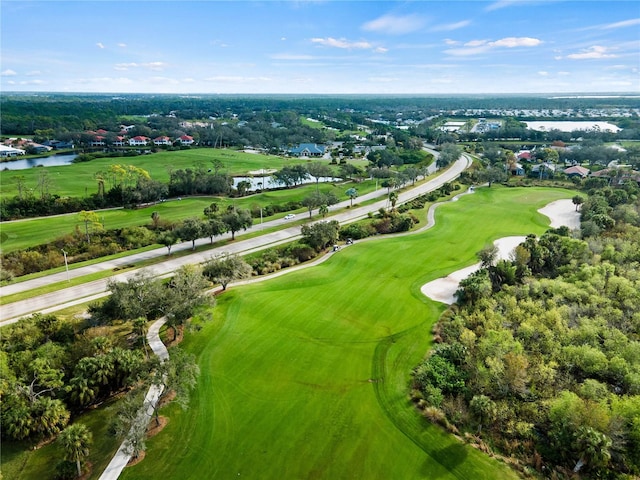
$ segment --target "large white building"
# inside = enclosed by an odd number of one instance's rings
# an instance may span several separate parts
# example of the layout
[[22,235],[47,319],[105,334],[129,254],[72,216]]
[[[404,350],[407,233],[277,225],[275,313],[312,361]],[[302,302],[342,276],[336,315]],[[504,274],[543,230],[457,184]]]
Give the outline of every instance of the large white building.
[[10,157],[22,155],[25,155],[25,150],[20,149],[11,147],[4,145],[0,145],[0,157]]

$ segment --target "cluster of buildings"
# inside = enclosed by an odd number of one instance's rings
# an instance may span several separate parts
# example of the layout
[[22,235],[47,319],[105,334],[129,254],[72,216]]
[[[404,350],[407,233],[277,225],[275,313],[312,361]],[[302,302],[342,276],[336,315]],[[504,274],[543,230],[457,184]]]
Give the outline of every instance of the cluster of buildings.
[[136,147],[155,145],[156,146],[171,146],[175,145],[184,146],[190,146],[194,144],[194,138],[188,135],[183,135],[177,138],[173,139],[167,136],[160,136],[152,139],[148,137],[139,135],[130,137],[125,134],[128,132],[124,126],[120,134],[111,137],[106,130],[101,130],[86,132],[93,136],[89,143],[89,147],[104,147],[108,146],[119,147],[129,146]]
[[73,149],[74,145],[73,142],[65,142],[57,140],[48,140],[40,144],[29,139],[17,138],[7,138],[0,146],[0,157],[13,157],[22,156],[27,153],[36,154],[46,153],[52,150]]
[[640,115],[640,108],[591,108],[579,109],[567,108],[565,109],[459,109],[448,111],[442,109],[441,114],[443,115],[473,117],[480,117],[484,116],[495,117],[541,118],[593,119],[594,118],[628,118]]

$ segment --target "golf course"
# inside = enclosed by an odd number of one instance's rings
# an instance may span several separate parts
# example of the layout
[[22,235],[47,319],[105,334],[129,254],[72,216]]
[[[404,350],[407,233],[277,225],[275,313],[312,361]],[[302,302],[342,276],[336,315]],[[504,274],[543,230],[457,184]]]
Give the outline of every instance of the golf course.
[[422,284],[476,262],[476,253],[494,239],[511,235],[542,234],[550,221],[536,210],[557,199],[570,198],[575,192],[560,189],[491,187],[438,206],[434,228],[400,236],[378,237],[346,247],[322,264],[251,285],[233,287],[219,296],[211,320],[203,324],[201,330],[186,337],[181,347],[196,356],[202,373],[187,410],[172,404],[161,412],[170,419],[162,432],[149,440],[145,460],[123,471],[122,479],[200,479],[205,478],[322,479],[499,479],[518,478],[508,466],[468,446],[421,417],[413,407],[408,396],[411,370],[430,349],[432,326],[446,307],[421,295]]

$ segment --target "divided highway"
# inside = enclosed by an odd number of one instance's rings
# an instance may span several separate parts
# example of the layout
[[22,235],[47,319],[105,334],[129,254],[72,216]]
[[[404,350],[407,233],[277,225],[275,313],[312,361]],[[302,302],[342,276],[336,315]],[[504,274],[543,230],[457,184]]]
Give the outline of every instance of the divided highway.
[[[151,266],[124,273],[25,300],[3,305],[0,309],[0,327],[15,322],[22,317],[37,312],[48,313],[108,295],[107,284],[111,279],[122,283],[142,270],[153,276],[169,275],[183,265],[203,262],[220,253],[244,254],[268,248],[283,243],[289,242],[300,237],[300,224],[250,239],[236,241],[221,247],[176,258],[168,257],[166,247],[68,271],[71,279],[100,271],[111,270],[144,260],[165,256],[166,260]],[[465,153],[445,171],[436,177],[414,188],[409,189],[399,194],[398,203],[403,203],[434,190],[458,177],[462,171],[470,166],[472,159]],[[384,188],[358,198],[361,202],[384,195],[384,199],[369,205],[344,210],[331,216],[332,220],[345,224],[364,218],[370,213],[389,206]],[[0,288],[0,297],[31,290],[46,285],[67,281],[67,272],[63,272],[28,281],[22,282]],[[289,223],[281,219],[253,226],[254,230]],[[173,251],[186,249],[191,247],[190,241],[174,246]],[[350,203],[347,201],[333,206],[330,210],[344,209]],[[208,239],[202,239],[196,243],[206,244]]]

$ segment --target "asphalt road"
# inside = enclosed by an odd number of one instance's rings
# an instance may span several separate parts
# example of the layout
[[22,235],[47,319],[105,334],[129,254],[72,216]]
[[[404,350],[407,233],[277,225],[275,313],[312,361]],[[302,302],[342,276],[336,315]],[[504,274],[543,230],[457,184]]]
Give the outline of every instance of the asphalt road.
[[[169,275],[183,265],[203,262],[216,255],[227,252],[233,254],[244,254],[268,248],[278,244],[289,242],[301,236],[300,225],[296,225],[246,240],[238,240],[221,247],[176,258],[167,256],[166,247],[68,271],[69,279],[97,272],[121,268],[126,265],[149,259],[166,256],[166,260],[157,264],[58,291],[21,301],[11,303],[0,307],[0,327],[17,321],[24,316],[37,312],[48,313],[76,304],[94,300],[109,294],[107,284],[110,280],[123,282],[142,270],[152,276]],[[409,189],[399,194],[398,203],[404,203],[423,194],[434,190],[458,177],[471,163],[471,157],[463,155],[451,167],[436,177],[414,188]],[[385,188],[357,198],[360,202],[384,195],[384,199],[363,207],[347,209],[330,217],[343,225],[366,217],[370,213],[389,206]],[[67,281],[67,272],[62,272],[28,281],[22,282],[0,288],[0,297],[29,290],[50,284]],[[253,226],[252,230],[264,229],[271,226],[289,223],[293,221],[280,219]],[[191,241],[174,246],[173,252],[191,248]],[[348,200],[331,207],[329,211],[341,209],[350,204]],[[196,245],[209,243],[209,239],[200,239]]]

